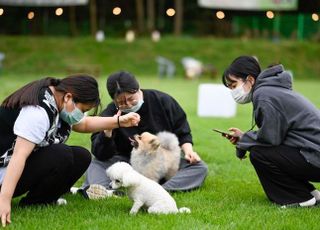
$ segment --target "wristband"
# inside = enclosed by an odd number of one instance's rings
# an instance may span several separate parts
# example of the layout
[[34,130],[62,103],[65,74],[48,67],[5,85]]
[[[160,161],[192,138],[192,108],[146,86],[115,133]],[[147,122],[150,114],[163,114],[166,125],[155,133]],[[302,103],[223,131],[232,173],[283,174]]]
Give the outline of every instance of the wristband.
[[118,128],[121,128],[120,123],[120,116],[117,116],[117,120]]

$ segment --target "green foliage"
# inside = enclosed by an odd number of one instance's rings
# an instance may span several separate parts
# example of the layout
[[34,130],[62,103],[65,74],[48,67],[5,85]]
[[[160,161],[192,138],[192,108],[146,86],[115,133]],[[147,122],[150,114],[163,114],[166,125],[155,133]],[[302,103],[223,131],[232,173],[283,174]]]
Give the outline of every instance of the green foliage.
[[[252,107],[248,105],[238,106],[236,117],[227,119],[217,118],[202,118],[197,116],[197,90],[200,83],[215,82],[211,80],[187,81],[180,78],[168,79],[159,79],[154,75],[138,76],[142,88],[155,88],[173,95],[186,111],[193,132],[194,142],[194,148],[208,165],[209,169],[209,174],[204,184],[200,189],[190,192],[173,194],[179,207],[185,206],[191,208],[192,214],[167,215],[161,216],[149,215],[144,211],[139,212],[137,216],[130,216],[129,213],[132,203],[128,198],[112,198],[99,201],[91,201],[82,199],[79,195],[74,196],[70,195],[65,196],[68,202],[67,206],[56,206],[21,208],[17,206],[18,199],[14,200],[13,205],[11,229],[182,229],[290,229],[319,229],[319,224],[316,220],[320,213],[320,208],[282,209],[268,201],[260,185],[254,170],[248,159],[240,161],[235,157],[234,148],[228,141],[211,131],[211,127],[225,130],[233,126],[245,130],[250,128]],[[0,79],[2,84],[0,95],[1,102],[10,93],[22,85],[39,77],[34,75],[3,74]],[[320,107],[320,98],[317,93],[319,82],[315,81],[297,80],[294,84],[294,88]],[[89,134],[80,134],[73,132],[67,144],[84,146],[90,148]],[[105,79],[99,79],[104,106],[110,100],[104,88]],[[76,183],[80,186],[83,178]]]
[[88,72],[95,75],[105,77],[112,72],[124,69],[132,72],[138,75],[157,75],[157,65],[154,59],[159,55],[166,57],[174,61],[177,67],[177,76],[183,76],[183,71],[181,61],[181,57],[190,56],[196,58],[207,64],[211,64],[216,67],[218,72],[216,77],[220,77],[224,69],[235,57],[243,54],[256,56],[260,59],[262,67],[265,67],[272,63],[279,62],[283,63],[287,69],[291,70],[296,78],[318,79],[320,75],[319,55],[320,51],[319,43],[312,42],[308,41],[304,42],[299,42],[288,40],[281,40],[277,42],[273,42],[269,40],[242,40],[228,39],[184,37],[180,38],[170,37],[164,37],[160,42],[156,43],[152,42],[149,38],[139,38],[132,43],[126,43],[124,39],[116,39],[110,38],[106,34],[106,40],[100,43],[96,42],[93,38],[89,37],[71,38],[61,37],[20,37],[0,36],[0,52],[7,54],[3,64],[3,72],[8,73],[13,73],[22,77],[26,74],[45,75],[64,75],[76,72]]

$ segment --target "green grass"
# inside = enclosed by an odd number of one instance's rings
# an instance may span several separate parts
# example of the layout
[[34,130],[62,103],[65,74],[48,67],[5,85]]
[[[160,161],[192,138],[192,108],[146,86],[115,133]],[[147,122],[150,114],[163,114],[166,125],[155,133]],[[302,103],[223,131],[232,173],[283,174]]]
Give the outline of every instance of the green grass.
[[[61,207],[54,206],[44,207],[21,208],[17,207],[18,198],[13,201],[12,222],[9,229],[319,229],[318,219],[320,214],[320,208],[282,210],[268,201],[260,185],[253,168],[248,159],[241,161],[235,157],[234,148],[229,142],[212,132],[210,128],[217,128],[225,130],[231,126],[239,127],[244,130],[250,128],[251,120],[251,105],[238,106],[236,117],[227,119],[217,118],[201,118],[196,115],[197,105],[197,91],[199,83],[212,82],[208,80],[187,81],[180,78],[159,80],[155,75],[145,75],[139,78],[142,88],[155,88],[166,92],[174,96],[184,108],[187,113],[194,139],[194,147],[209,167],[209,174],[203,186],[198,190],[186,193],[173,193],[179,207],[184,206],[191,208],[192,214],[160,216],[149,215],[142,211],[136,216],[130,216],[129,213],[132,203],[128,198],[112,198],[99,201],[91,201],[82,199],[79,195],[74,196],[70,195],[65,196],[69,205]],[[4,74],[0,76],[2,85],[0,93],[1,102],[6,95],[26,83],[39,77],[37,74],[31,75]],[[320,98],[318,94],[319,82],[315,80],[296,80],[293,87],[320,107]],[[90,148],[89,135],[73,133],[67,143],[81,145]],[[102,95],[104,105],[109,101],[104,87],[105,83],[102,77],[99,81]],[[83,177],[77,184],[81,184]]]
[[60,37],[28,37],[0,36],[0,52],[4,52],[6,56],[4,63],[4,72],[18,74],[22,79],[25,74],[49,75],[60,74],[64,75],[73,72],[83,71],[95,73],[95,70],[100,70],[100,76],[105,77],[105,75],[123,68],[138,75],[155,75],[157,71],[157,66],[155,59],[157,55],[162,55],[174,61],[177,67],[178,75],[182,75],[181,57],[191,56],[200,60],[204,63],[214,65],[218,71],[218,76],[220,76],[227,65],[237,56],[245,54],[250,55],[256,55],[259,59],[263,67],[276,62],[281,62],[289,69],[293,71],[295,78],[319,79],[320,75],[319,55],[320,51],[319,43],[309,41],[301,42],[286,40],[282,40],[279,42],[272,42],[269,40],[248,40],[208,38],[201,38],[185,37],[181,38],[165,37],[158,43],[154,43],[148,38],[141,38],[132,43],[127,43],[122,39],[107,38],[104,42],[100,43],[95,42],[91,37],[72,38]]

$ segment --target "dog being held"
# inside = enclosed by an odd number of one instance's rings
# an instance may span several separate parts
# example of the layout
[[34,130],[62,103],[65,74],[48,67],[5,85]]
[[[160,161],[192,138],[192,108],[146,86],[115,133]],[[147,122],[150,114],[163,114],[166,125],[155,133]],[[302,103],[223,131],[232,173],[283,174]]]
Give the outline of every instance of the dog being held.
[[132,144],[134,147],[131,153],[130,163],[134,169],[143,175],[157,182],[163,179],[168,180],[176,174],[179,168],[180,160],[181,149],[179,145],[178,139],[175,134],[164,131],[157,134],[158,135],[154,135],[148,132],[145,132],[140,135],[135,135],[133,139],[130,139]]
[[144,176],[133,169],[131,165],[125,162],[117,162],[109,167],[106,172],[111,181],[110,186],[111,184],[112,189],[117,189],[121,187],[128,188],[128,194],[129,198],[133,200],[134,202],[129,214],[136,214],[139,210],[143,206],[147,208],[148,213],[158,214],[183,213],[190,213],[190,209],[185,207],[178,209],[175,201],[167,191],[160,185],[154,181]]

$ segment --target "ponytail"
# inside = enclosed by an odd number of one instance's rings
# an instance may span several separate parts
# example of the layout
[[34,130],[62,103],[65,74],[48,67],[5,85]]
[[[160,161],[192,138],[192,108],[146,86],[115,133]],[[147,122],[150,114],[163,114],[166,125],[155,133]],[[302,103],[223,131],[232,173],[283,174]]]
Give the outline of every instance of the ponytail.
[[22,87],[10,95],[2,102],[1,106],[3,107],[10,108],[14,109],[29,105],[37,105],[39,104],[38,97],[40,90],[45,87],[51,86],[56,86],[60,84],[60,80],[54,78],[48,77],[43,79],[34,81]]

